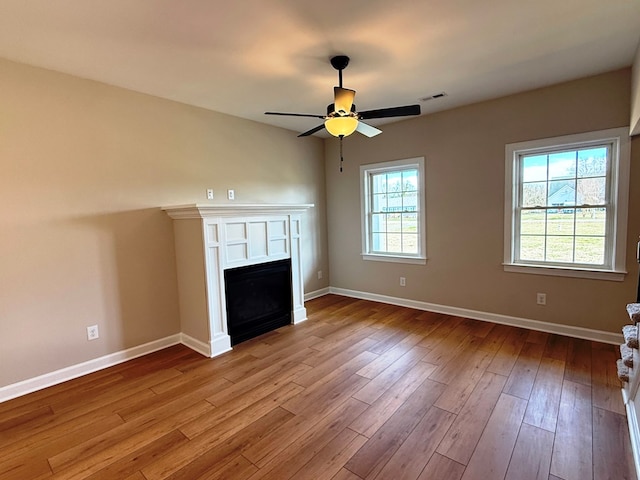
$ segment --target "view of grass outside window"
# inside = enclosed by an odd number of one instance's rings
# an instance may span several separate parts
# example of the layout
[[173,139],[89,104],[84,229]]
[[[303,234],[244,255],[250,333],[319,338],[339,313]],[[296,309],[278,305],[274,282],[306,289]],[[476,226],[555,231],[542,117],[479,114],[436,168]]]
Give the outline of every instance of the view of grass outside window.
[[604,265],[605,261],[608,209],[608,196],[607,167],[610,156],[610,144],[588,148],[558,151],[547,153],[520,156],[521,191],[520,197],[519,247],[516,257],[522,261],[547,262],[592,265]]
[[426,258],[424,195],[424,158],[420,157],[360,166],[362,205],[362,252],[364,260],[426,264]]
[[406,170],[377,173],[371,175],[371,252],[419,254],[418,231],[418,169],[408,169]]
[[513,272],[619,281],[623,281],[626,274],[626,249],[630,159],[630,140],[628,126],[609,129],[505,144],[504,271]]

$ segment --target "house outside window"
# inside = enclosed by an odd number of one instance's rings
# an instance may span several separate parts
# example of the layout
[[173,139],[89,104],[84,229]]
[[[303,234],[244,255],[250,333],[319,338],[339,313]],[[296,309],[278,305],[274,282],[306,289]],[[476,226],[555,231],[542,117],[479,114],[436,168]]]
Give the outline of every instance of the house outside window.
[[426,264],[424,172],[424,158],[420,157],[361,166],[362,244],[362,259],[369,260]]
[[505,206],[505,271],[616,280],[623,280],[625,272],[626,233],[630,147],[627,127],[506,145]]

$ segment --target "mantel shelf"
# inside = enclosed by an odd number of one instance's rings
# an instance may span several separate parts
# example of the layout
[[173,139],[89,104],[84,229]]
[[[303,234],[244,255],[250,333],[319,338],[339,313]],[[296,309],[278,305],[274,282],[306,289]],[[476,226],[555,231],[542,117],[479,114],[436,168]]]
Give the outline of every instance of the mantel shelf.
[[258,215],[272,215],[298,213],[304,212],[310,208],[314,207],[314,204],[221,204],[217,205],[211,204],[188,204],[183,205],[160,207],[173,219],[186,219],[214,217],[222,216],[227,217],[231,216],[235,217],[239,216]]

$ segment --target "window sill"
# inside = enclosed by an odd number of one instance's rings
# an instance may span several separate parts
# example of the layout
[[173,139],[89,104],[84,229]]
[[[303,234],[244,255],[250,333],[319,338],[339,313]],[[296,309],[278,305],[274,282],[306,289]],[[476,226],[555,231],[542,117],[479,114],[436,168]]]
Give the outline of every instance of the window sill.
[[503,264],[505,272],[533,274],[540,275],[568,277],[612,281],[624,281],[627,271],[602,270],[591,270],[553,266],[538,266],[518,264],[508,264]]
[[368,254],[362,253],[362,260],[375,261],[387,262],[398,263],[415,264],[426,265],[426,257],[413,257],[394,255],[375,254],[367,253]]

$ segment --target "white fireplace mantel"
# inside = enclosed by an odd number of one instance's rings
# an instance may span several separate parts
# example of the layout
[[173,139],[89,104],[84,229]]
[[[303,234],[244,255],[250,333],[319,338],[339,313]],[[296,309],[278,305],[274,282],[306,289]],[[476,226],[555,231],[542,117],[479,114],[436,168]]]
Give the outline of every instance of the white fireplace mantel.
[[162,207],[172,219],[199,218],[203,218],[215,216],[232,217],[247,215],[277,215],[299,213],[304,213],[310,208],[314,207],[314,204],[228,204],[221,205],[200,204],[189,204],[185,205]]
[[189,204],[161,208],[174,220],[174,230],[182,336],[185,344],[203,354],[213,357],[232,349],[227,327],[224,273],[226,269],[290,258],[292,273],[292,323],[298,323],[307,319],[304,303],[304,289],[301,262],[301,216],[314,204],[229,204],[221,205]]

